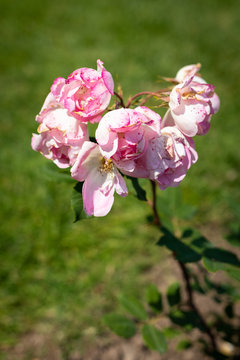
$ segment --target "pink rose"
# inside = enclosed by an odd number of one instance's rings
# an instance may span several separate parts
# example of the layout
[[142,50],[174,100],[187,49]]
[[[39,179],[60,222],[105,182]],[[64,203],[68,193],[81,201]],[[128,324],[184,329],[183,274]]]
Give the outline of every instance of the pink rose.
[[146,150],[148,146],[148,140],[152,137],[160,133],[160,123],[161,119],[160,115],[145,107],[138,107],[135,109],[127,109],[123,108],[111,111],[104,116],[100,122],[96,131],[96,139],[101,149],[102,154],[108,158],[111,158],[118,168],[125,174],[135,177],[148,177],[149,174],[142,164],[139,160]]
[[72,166],[84,141],[88,139],[87,125],[81,123],[76,119],[70,115],[66,109],[59,107],[51,93],[50,93],[47,98],[40,113],[36,118],[38,122],[40,122],[38,129],[39,134],[33,134],[31,143],[33,150],[38,151],[47,158],[52,160],[58,167],[63,168]]
[[163,190],[170,186],[173,187],[177,186],[181,182],[190,166],[196,162],[198,157],[194,147],[193,139],[185,137],[175,126],[173,126],[163,128],[160,136],[154,138],[150,141],[148,150],[145,156],[146,165],[150,173],[150,178],[157,181],[159,188]]
[[114,194],[115,190],[120,196],[126,196],[128,192],[124,180],[111,160],[102,156],[98,144],[86,141],[83,145],[71,170],[72,177],[79,181],[84,181],[82,190],[84,209],[88,215],[100,216],[104,216],[111,210],[114,200]]
[[176,125],[184,135],[191,137],[195,136],[196,134],[201,135],[205,134],[208,132],[210,125],[210,121],[211,115],[217,111],[219,107],[219,101],[218,96],[214,92],[214,86],[206,83],[194,81],[190,76],[186,81],[175,86],[171,92],[169,106],[172,117]]
[[51,92],[55,96],[57,101],[63,105],[73,116],[83,122],[99,122],[101,115],[106,109],[114,92],[114,83],[111,75],[103,66],[103,62],[97,59],[97,70],[89,68],[81,68],[76,70],[71,74],[70,74],[66,80],[63,78],[57,78],[54,82],[51,88]]
[[200,74],[198,72],[201,67],[200,63],[195,65],[189,65],[185,66],[178,71],[175,80],[179,82],[180,84],[174,87],[170,95],[170,103],[169,101],[170,113],[167,112],[163,120],[164,126],[172,125],[172,122],[187,136],[203,135],[207,133],[210,127],[211,116],[218,111],[220,104],[219,98],[214,91],[214,86],[210,84],[207,84],[205,80],[201,78]]

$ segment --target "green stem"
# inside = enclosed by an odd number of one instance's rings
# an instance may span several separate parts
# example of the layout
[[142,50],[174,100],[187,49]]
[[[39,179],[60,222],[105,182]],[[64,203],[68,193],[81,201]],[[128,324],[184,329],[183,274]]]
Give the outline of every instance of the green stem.
[[[188,304],[191,310],[196,313],[202,325],[205,332],[208,336],[213,350],[215,352],[217,352],[217,348],[216,339],[214,334],[195,304],[193,294],[193,290],[191,286],[190,277],[188,270],[185,264],[181,261],[179,261],[174,255],[174,258],[177,262],[181,270],[182,276],[184,280],[186,293],[187,295],[188,300]],[[156,201],[156,185],[155,181],[151,180],[152,192],[152,199],[151,206],[153,211],[154,217],[154,222],[152,223],[156,224],[161,227],[162,226],[159,215],[157,210]]]
[[151,206],[153,211],[154,217],[153,224],[158,225],[160,228],[162,225],[157,209],[156,198],[157,200],[156,193],[156,182],[152,180],[151,179],[152,195],[152,199]]

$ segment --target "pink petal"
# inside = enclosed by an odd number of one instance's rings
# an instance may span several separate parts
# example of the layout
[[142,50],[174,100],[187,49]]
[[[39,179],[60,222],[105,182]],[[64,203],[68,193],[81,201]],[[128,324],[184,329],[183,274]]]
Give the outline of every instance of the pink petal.
[[55,79],[51,87],[51,93],[55,96],[59,96],[63,87],[65,84],[65,79],[61,77],[59,77]]
[[181,132],[187,136],[192,137],[196,135],[198,131],[198,128],[197,123],[203,121],[206,117],[206,112],[205,107],[201,104],[192,104],[194,105],[190,105],[186,106],[182,105],[177,108],[177,112],[173,111],[171,113],[176,125],[179,128]]
[[174,111],[176,107],[177,108],[180,105],[181,101],[181,90],[183,86],[182,84],[181,84],[174,87],[170,94],[170,98],[169,105],[170,109]]
[[109,114],[111,113],[107,113],[100,121],[95,133],[96,139],[101,148],[102,154],[108,158],[114,155],[118,147],[118,136],[116,132],[110,131],[111,116],[110,118]]
[[79,181],[84,181],[92,170],[93,168],[98,166],[99,158],[96,156],[99,152],[98,145],[95,143],[89,141],[85,141],[82,147],[74,164],[71,169],[71,176],[75,179]]
[[115,189],[118,194],[123,197],[127,196],[128,192],[128,190],[125,182],[123,178],[117,170],[115,172]]
[[105,216],[111,210],[114,200],[114,185],[106,196],[101,190],[104,185],[104,181],[106,178],[105,174],[100,174],[97,170],[92,170],[88,175],[83,185],[83,200],[85,212],[89,215],[100,216]]
[[220,106],[220,100],[217,94],[215,92],[212,97],[210,99],[211,103],[212,111],[213,114],[217,112],[219,110]]
[[188,65],[183,67],[177,72],[176,77],[176,81],[181,82],[182,82],[187,78],[195,76],[198,71],[200,70],[201,66],[200,64],[191,64],[193,65]]
[[175,125],[175,123],[171,113],[171,111],[172,110],[168,109],[163,118],[162,124],[161,128],[163,129],[164,127],[173,126]]
[[140,113],[141,113],[146,116],[149,120],[150,121],[152,121],[152,124],[149,124],[149,125],[153,130],[159,134],[160,134],[161,122],[161,116],[157,113],[145,106],[138,106],[135,110]]
[[35,151],[40,151],[42,142],[42,136],[37,134],[32,134],[31,145],[32,149]]
[[98,59],[97,62],[97,71],[100,72],[101,72],[104,83],[109,92],[113,95],[114,93],[114,84],[113,79],[111,73],[106,70],[103,66],[103,62],[102,61]]

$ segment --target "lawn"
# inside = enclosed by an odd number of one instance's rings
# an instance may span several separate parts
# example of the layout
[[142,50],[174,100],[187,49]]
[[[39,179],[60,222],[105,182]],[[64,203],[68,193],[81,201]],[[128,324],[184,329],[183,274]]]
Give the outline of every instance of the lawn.
[[197,138],[196,145],[199,155],[199,162],[191,168],[181,187],[184,199],[199,209],[194,220],[197,227],[209,227],[213,225],[226,232],[228,223],[237,216],[232,209],[240,200],[239,165],[240,161],[239,142],[239,103],[240,15],[240,4],[238,0],[166,1],[153,0],[111,1],[44,0],[37,2],[28,0],[1,2],[1,50],[0,69],[2,84],[0,89],[1,113],[1,204],[0,277],[1,281],[0,298],[1,323],[0,328],[0,348],[5,353],[26,333],[45,333],[60,346],[64,360],[83,343],[90,332],[94,338],[106,331],[101,322],[101,316],[109,310],[117,307],[116,298],[122,293],[142,295],[141,289],[146,281],[143,274],[163,259],[163,254],[156,252],[154,245],[159,232],[148,224],[147,217],[151,214],[147,204],[139,201],[132,195],[124,199],[117,196],[111,213],[106,218],[96,218],[74,223],[70,205],[72,184],[49,179],[44,169],[48,161],[30,148],[31,133],[36,131],[35,116],[39,111],[53,81],[58,76],[65,77],[75,69],[81,67],[96,67],[96,61],[99,57],[113,75],[116,86],[121,83],[125,99],[139,91],[158,89],[160,76],[174,76],[178,69],[185,65],[200,62],[202,66],[201,73],[205,79],[214,84],[221,101],[221,109],[213,119],[211,130],[207,136]]

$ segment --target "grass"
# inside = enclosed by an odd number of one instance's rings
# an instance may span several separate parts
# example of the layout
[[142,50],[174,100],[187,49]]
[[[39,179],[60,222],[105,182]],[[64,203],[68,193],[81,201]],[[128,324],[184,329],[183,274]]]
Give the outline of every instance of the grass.
[[196,223],[201,225],[215,223],[222,227],[233,217],[229,204],[240,198],[238,170],[240,160],[239,143],[239,81],[238,74],[240,50],[240,3],[236,0],[189,1],[185,0],[180,2],[149,0],[128,1],[92,0],[85,2],[79,0],[34,2],[29,0],[1,2],[1,41],[2,55],[0,62],[2,85],[0,89],[1,113],[1,178],[1,235],[0,246],[1,268],[0,273],[2,285],[0,292],[1,323],[0,340],[3,349],[7,349],[19,340],[20,336],[28,332],[45,332],[60,345],[65,359],[79,344],[87,329],[93,327],[96,334],[102,333],[101,315],[116,306],[116,296],[121,293],[141,294],[140,287],[145,283],[141,274],[162,259],[161,254],[157,254],[153,245],[158,235],[157,230],[150,227],[145,219],[150,213],[145,203],[139,203],[132,195],[124,199],[117,196],[113,210],[106,218],[93,219],[73,224],[70,206],[71,184],[50,182],[44,174],[43,168],[48,161],[30,149],[31,134],[36,130],[35,116],[38,112],[53,80],[59,76],[66,76],[75,69],[81,67],[96,67],[96,58],[103,60],[107,69],[113,74],[116,84],[121,83],[126,98],[131,94],[144,90],[158,89],[158,75],[173,76],[183,65],[202,62],[202,74],[205,79],[214,84],[221,99],[221,109],[213,119],[211,131],[207,136],[195,139],[200,161],[191,169],[181,186],[185,199],[199,207]]

